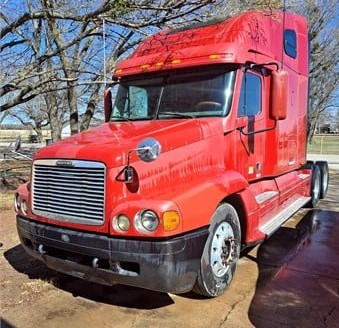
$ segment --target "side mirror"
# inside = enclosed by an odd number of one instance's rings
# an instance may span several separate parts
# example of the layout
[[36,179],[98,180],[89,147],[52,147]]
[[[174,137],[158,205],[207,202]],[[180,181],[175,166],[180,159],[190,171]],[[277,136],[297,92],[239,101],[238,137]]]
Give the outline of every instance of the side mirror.
[[24,154],[24,153],[18,151],[21,149],[21,137],[22,136],[18,135],[15,140],[14,145],[13,142],[8,146],[9,153],[10,152],[14,154],[22,157],[29,160],[32,160],[32,157]]
[[270,117],[275,120],[282,120],[286,118],[287,114],[288,89],[288,72],[283,70],[282,70],[272,72],[271,87],[270,110]]
[[105,122],[108,122],[110,118],[112,111],[112,93],[110,88],[106,89],[105,88],[104,95],[104,106]]
[[15,142],[14,143],[14,152],[18,152],[21,148],[21,137],[19,134],[16,138]]
[[130,184],[131,183],[135,182],[135,177],[137,174],[134,168],[130,164],[130,156],[132,152],[136,152],[138,156],[142,161],[147,162],[151,162],[157,159],[161,152],[161,145],[159,141],[153,138],[146,138],[139,143],[137,149],[132,149],[128,151],[127,164],[118,174],[115,179],[118,181]]
[[157,140],[153,138],[147,138],[145,139],[139,143],[138,148],[136,149],[138,157],[143,161],[146,162],[151,162],[158,158],[161,152],[161,145],[158,140]]

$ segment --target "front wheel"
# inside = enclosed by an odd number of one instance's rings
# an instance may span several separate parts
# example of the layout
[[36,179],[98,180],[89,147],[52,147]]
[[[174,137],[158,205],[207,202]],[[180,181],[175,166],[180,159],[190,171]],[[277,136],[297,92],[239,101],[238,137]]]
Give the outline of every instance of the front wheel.
[[230,204],[224,203],[219,206],[213,215],[209,231],[209,236],[206,242],[202,256],[200,269],[198,273],[197,278],[193,291],[201,295],[209,297],[215,297],[221,295],[228,287],[233,279],[240,253],[241,233],[239,219],[236,210]]

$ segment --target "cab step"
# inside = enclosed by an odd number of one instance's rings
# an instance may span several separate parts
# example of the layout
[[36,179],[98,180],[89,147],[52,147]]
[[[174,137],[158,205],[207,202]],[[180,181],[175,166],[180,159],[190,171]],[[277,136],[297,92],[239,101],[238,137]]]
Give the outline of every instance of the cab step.
[[[295,200],[290,204],[286,207],[281,210],[281,211],[270,220],[259,227],[259,230],[263,233],[268,236],[272,235],[279,227],[295,213],[307,203],[310,199],[310,197],[301,196]],[[285,205],[281,205],[282,208]]]

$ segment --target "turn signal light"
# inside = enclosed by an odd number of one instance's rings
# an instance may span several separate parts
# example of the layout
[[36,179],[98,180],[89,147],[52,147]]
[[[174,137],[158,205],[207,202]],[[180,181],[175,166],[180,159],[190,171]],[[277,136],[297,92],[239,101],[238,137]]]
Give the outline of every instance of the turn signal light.
[[179,227],[180,221],[180,217],[178,212],[176,211],[168,211],[163,213],[163,222],[164,230],[167,231],[171,231],[175,230]]

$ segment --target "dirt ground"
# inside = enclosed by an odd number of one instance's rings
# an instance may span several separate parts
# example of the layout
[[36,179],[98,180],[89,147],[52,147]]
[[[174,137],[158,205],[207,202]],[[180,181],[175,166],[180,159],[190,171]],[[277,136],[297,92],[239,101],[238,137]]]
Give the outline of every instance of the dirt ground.
[[[109,287],[87,282],[52,271],[42,263],[28,256],[21,247],[17,236],[13,206],[14,191],[2,185],[1,199],[0,244],[0,282],[1,328],[10,327],[24,328],[37,327],[45,328],[60,327],[118,327],[130,328],[155,327],[212,327],[294,327],[299,326],[308,327],[308,324],[300,325],[300,315],[312,313],[312,307],[305,307],[292,314],[295,318],[294,324],[272,324],[278,315],[274,303],[270,313],[271,319],[265,324],[257,324],[259,320],[255,310],[259,306],[253,302],[258,294],[258,280],[262,284],[265,279],[274,279],[277,275],[277,269],[286,266],[285,256],[280,260],[262,269],[256,260],[258,252],[258,247],[253,250],[250,255],[241,258],[235,279],[227,292],[217,299],[202,299],[193,294],[175,295],[155,292],[119,285]],[[335,220],[339,219],[338,195],[339,191],[339,171],[331,171],[331,182],[329,196],[319,206]],[[326,325],[315,325],[319,327],[334,327],[339,318],[338,306],[339,302],[339,280],[328,278],[328,285],[333,287],[337,304],[328,317]],[[289,224],[293,225],[308,216],[309,212],[302,211],[290,220]],[[307,304],[312,304],[319,296],[311,295]],[[300,233],[290,238],[295,239]]]

